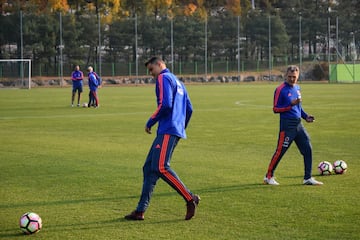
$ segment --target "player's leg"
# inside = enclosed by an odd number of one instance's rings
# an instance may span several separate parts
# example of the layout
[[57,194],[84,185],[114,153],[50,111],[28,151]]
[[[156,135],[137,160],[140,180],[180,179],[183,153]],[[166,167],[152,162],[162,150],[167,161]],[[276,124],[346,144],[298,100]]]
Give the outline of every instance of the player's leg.
[[73,106],[75,98],[76,90],[73,86],[72,91],[72,95],[71,102],[71,106]]
[[93,95],[91,95],[91,99],[89,104],[88,105],[89,107],[94,105],[94,99]]
[[141,196],[136,209],[137,212],[145,212],[149,205],[151,197],[157,181],[159,177],[152,169],[151,165],[152,161],[153,150],[155,146],[156,141],[154,139],[154,142],[148,154],[145,162],[143,168],[143,183]]
[[125,216],[125,219],[132,220],[144,220],[144,213],[148,207],[149,206],[151,197],[157,181],[159,178],[158,174],[156,172],[152,171],[151,162],[152,161],[153,149],[155,149],[156,143],[156,139],[155,139],[150,149],[143,167],[143,183],[141,195],[137,206],[136,210]]
[[277,147],[273,155],[269,164],[266,176],[267,179],[269,179],[273,177],[275,169],[276,169],[283,156],[286,152],[288,149],[290,145],[288,141],[284,140],[286,139],[286,132],[284,131],[280,131],[279,134],[278,138]]
[[171,186],[175,190],[187,201],[191,201],[193,197],[192,193],[189,191],[174,171],[170,167],[170,161],[174,150],[179,140],[179,137],[166,134],[158,136],[158,143],[155,147],[153,157],[152,166],[153,170],[157,172],[161,178]]
[[191,193],[186,187],[174,171],[170,167],[170,161],[174,150],[180,138],[176,136],[166,134],[164,135],[160,135],[158,139],[159,141],[155,147],[154,154],[155,159],[153,158],[152,164],[152,168],[157,172],[162,179],[166,182],[183,197],[186,202],[187,212],[186,210],[185,220],[190,220],[195,214],[195,210],[200,200],[199,196]]
[[82,86],[79,86],[78,90],[77,88],[78,92],[77,106],[80,106],[81,95],[83,91]]
[[194,216],[196,207],[200,200],[199,196],[191,194],[177,176],[170,168],[170,159],[173,151],[179,139],[178,137],[167,135],[157,135],[150,150],[143,168],[144,178],[142,192],[138,205],[135,211],[125,216],[126,219],[131,220],[144,220],[144,213],[147,208],[148,207],[153,190],[159,177],[161,177],[180,194],[182,195],[187,202],[187,212],[185,218],[186,220],[190,220]]
[[89,98],[88,107],[90,107],[93,100],[92,101],[93,97],[91,89],[89,92]]
[[[297,131],[296,129],[297,123],[294,123],[293,120],[285,119],[281,119],[280,122],[280,130],[278,138],[277,147],[273,155],[269,164],[267,172],[265,177],[264,182],[270,184],[269,181],[274,176],[274,172],[276,169],[282,158],[291,145],[295,137],[296,137]],[[277,183],[273,185],[277,185],[279,183]]]
[[302,124],[301,124],[298,129],[298,133],[295,139],[294,140],[300,152],[303,156],[304,160],[304,179],[308,179],[311,178],[312,174],[311,175],[312,167],[312,146],[311,144],[309,135],[305,129]]
[[95,91],[97,90],[93,91],[93,97],[94,107],[98,107],[99,105],[99,101],[97,91]]
[[311,174],[312,170],[312,148],[309,135],[308,134],[302,124],[300,124],[298,134],[295,140],[298,147],[304,159],[304,179],[303,184],[306,185],[323,185],[323,183],[314,179]]
[[82,92],[78,91],[78,95],[77,104],[78,108],[80,105],[81,93]]

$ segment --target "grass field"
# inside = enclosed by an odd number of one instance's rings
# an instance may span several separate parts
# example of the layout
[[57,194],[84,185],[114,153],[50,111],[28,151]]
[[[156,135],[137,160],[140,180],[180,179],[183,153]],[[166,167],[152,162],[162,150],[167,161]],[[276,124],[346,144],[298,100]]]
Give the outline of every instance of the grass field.
[[[314,160],[313,173],[317,179],[324,182],[324,186],[302,186],[303,160],[294,144],[285,156],[275,173],[280,186],[263,185],[262,180],[271,157],[275,149],[278,131],[278,115],[272,114],[272,101],[275,84],[240,84],[236,85],[192,85],[187,87],[194,106],[194,114],[187,131],[188,139],[180,141],[172,160],[172,167],[191,190],[200,195],[202,199],[194,219],[184,222],[186,208],[183,199],[160,179],[143,222],[127,222],[122,217],[134,209],[138,201],[142,183],[142,166],[154,136],[145,134],[143,126],[155,107],[154,86],[106,88],[99,89],[101,107],[97,109],[70,107],[71,88],[19,90],[0,90],[0,162],[1,166],[0,211],[1,220],[0,239],[227,239],[360,239],[360,156],[359,152],[360,142],[360,84],[301,84],[304,110],[316,116],[316,122],[309,124],[304,123],[312,139]],[[18,227],[18,218],[26,211],[34,211],[43,218],[43,230],[32,236],[22,236]],[[318,176],[316,167],[319,162],[325,160],[332,162],[338,159],[344,159],[350,167],[345,175]],[[86,89],[82,102],[88,101]]]

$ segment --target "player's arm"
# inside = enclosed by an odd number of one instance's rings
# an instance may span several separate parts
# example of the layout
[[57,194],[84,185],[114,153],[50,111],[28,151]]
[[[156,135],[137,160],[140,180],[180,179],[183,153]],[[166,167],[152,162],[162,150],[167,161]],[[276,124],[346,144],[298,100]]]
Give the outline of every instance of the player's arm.
[[92,81],[90,82],[94,85],[92,86],[98,87],[98,81],[95,75],[93,73],[89,75],[89,81]]
[[80,73],[76,79],[79,80],[83,80],[83,72],[80,71],[79,73]]
[[168,80],[167,79],[166,80],[164,75],[159,75],[156,84],[157,107],[155,111],[151,116],[148,121],[147,121],[145,130],[149,133],[148,130],[150,130],[152,126],[156,124],[159,120],[160,119],[169,114],[169,111],[171,111],[173,99],[172,89],[170,84]]
[[95,74],[90,74],[89,79],[90,82],[91,80],[92,85],[96,87],[98,83],[97,84],[97,80],[95,76],[93,75]]
[[290,102],[287,96],[284,95],[287,94],[283,91],[281,90],[284,88],[277,88],[275,91],[274,95],[273,108],[273,112],[276,113],[280,113],[284,112],[289,111],[292,109],[292,102]]
[[72,72],[71,76],[71,80],[76,80],[75,73],[76,72]]
[[185,124],[185,128],[187,128],[189,122],[192,115],[193,109],[191,102],[187,94],[186,95],[186,113]]
[[315,121],[315,117],[313,115],[307,114],[301,107],[301,114],[302,120],[303,118],[306,122],[310,123]]

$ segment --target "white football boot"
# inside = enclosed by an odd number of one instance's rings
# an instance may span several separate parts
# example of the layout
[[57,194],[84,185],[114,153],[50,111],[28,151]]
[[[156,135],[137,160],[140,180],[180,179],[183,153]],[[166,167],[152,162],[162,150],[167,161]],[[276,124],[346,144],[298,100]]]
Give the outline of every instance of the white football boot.
[[279,184],[275,179],[274,177],[268,178],[265,176],[264,179],[264,184],[273,185],[279,185]]

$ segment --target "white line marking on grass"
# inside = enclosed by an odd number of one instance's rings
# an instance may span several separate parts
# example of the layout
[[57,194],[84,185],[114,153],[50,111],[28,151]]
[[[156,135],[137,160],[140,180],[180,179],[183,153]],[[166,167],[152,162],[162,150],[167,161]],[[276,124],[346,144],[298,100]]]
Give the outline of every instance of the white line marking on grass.
[[[93,118],[96,117],[113,116],[117,116],[140,115],[149,115],[153,112],[132,112],[128,113],[118,112],[117,113],[113,113],[93,114],[92,113],[86,114],[74,114],[68,113],[70,114],[56,115],[45,115],[13,116],[7,116],[1,117],[0,115],[0,120],[6,120],[29,119],[47,119],[70,118],[74,118],[89,117]],[[267,109],[272,107],[268,105],[266,105],[250,104],[251,101],[236,101],[235,106],[251,108],[254,108]],[[194,110],[195,112],[218,111],[230,111],[237,110],[240,108],[236,107],[223,107],[219,108],[201,109],[195,108]]]
[[272,108],[272,106],[268,105],[264,105],[254,104],[248,103],[252,101],[247,100],[245,101],[237,101],[236,100],[235,105],[240,106],[250,107],[261,108]]

